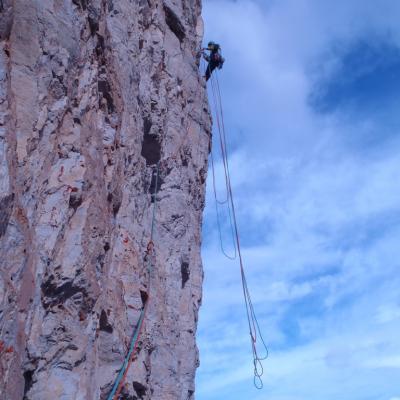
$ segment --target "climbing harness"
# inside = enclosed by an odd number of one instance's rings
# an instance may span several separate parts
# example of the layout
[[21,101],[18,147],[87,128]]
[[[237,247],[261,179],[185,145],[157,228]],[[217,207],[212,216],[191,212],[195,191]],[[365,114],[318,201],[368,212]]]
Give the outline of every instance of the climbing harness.
[[135,327],[131,340],[128,352],[110,393],[106,400],[117,400],[122,389],[122,386],[130,366],[134,359],[135,353],[137,349],[141,333],[143,332],[144,320],[147,312],[150,299],[151,279],[152,269],[154,268],[152,257],[154,253],[154,242],[153,242],[155,226],[155,219],[157,204],[157,194],[160,169],[159,161],[156,167],[156,178],[154,190],[152,195],[152,199],[154,204],[153,209],[151,226],[150,239],[146,249],[146,267],[148,278],[148,283],[147,285],[148,289],[147,294],[148,294],[143,307],[137,324]]
[[[235,247],[239,260],[242,287],[251,344],[254,370],[254,384],[257,389],[262,389],[263,386],[262,377],[264,371],[262,363],[268,356],[268,349],[262,335],[251,297],[247,282],[240,244],[240,239],[237,221],[233,194],[230,177],[229,164],[227,150],[225,129],[223,115],[221,94],[219,86],[218,75],[217,71],[211,77],[211,85],[214,103],[214,112],[216,116],[218,133],[220,146],[220,151],[225,174],[225,184],[227,192],[228,206],[231,210],[233,229],[233,233],[235,241]],[[215,200],[217,202],[213,155],[211,155],[212,166],[213,170],[213,184]],[[260,346],[265,353],[263,356],[258,355]]]

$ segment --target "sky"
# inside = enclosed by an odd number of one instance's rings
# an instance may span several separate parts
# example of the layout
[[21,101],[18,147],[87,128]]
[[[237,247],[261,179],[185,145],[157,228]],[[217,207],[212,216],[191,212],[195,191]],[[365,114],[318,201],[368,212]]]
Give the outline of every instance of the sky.
[[[219,43],[226,61],[218,76],[221,89],[234,197],[248,283],[263,335],[268,345],[269,357],[264,363],[263,390],[254,389],[251,350],[242,294],[238,260],[227,259],[221,251],[210,171],[208,176],[202,251],[205,275],[197,338],[200,352],[200,365],[196,380],[196,400],[400,400],[400,52],[400,2],[396,0],[338,0],[334,2],[317,0],[202,0],[206,44],[210,39]],[[221,206],[221,232],[225,251],[234,254],[226,209]],[[220,198],[224,197],[224,184],[216,130],[214,130],[214,155],[216,159],[217,189]]]

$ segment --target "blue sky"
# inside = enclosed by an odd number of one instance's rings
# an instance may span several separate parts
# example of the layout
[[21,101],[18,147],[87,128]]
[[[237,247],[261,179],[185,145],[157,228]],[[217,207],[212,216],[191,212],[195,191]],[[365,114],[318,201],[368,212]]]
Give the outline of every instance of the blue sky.
[[[258,392],[252,385],[251,349],[247,333],[238,262],[225,259],[220,250],[211,182],[209,175],[203,235],[204,289],[198,332],[201,365],[197,373],[196,400],[244,399],[258,400],[400,400],[400,24],[400,2],[364,0],[343,1],[283,0],[204,0],[205,41],[214,40],[221,44],[226,63],[219,75],[229,144],[231,173],[248,281],[270,355],[265,363],[264,389]],[[222,164],[217,162],[217,183],[223,198]],[[226,222],[223,227],[224,245],[232,251]]]

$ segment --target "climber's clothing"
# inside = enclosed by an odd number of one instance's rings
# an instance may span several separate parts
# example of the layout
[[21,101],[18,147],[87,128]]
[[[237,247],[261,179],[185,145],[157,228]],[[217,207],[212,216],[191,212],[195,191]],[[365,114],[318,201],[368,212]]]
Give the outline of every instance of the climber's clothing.
[[[213,42],[209,42],[207,48],[203,50],[203,56],[206,61],[208,61],[208,65],[205,74],[205,78],[207,82],[209,78],[210,78],[213,71],[217,68],[221,69],[225,60],[222,56],[221,54],[220,47],[219,45]],[[211,51],[209,55],[205,53],[205,50]]]

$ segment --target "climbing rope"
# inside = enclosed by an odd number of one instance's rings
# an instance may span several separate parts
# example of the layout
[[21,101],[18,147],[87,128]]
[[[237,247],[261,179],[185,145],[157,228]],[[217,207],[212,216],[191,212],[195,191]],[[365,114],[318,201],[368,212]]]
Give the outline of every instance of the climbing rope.
[[[243,260],[241,252],[240,239],[236,214],[232,187],[230,177],[230,173],[226,142],[225,126],[224,125],[222,101],[220,91],[217,71],[215,71],[215,78],[211,77],[213,100],[214,98],[215,111],[217,122],[217,127],[220,145],[220,150],[225,173],[225,183],[227,191],[227,196],[232,212],[233,228],[240,268],[242,288],[244,300],[251,344],[254,370],[254,384],[257,389],[262,389],[263,386],[262,377],[264,371],[262,363],[268,356],[268,349],[262,335],[257,317],[253,305],[249,288],[247,282]],[[265,356],[259,356],[259,349],[260,345],[265,353]],[[213,157],[211,159],[213,166]]]
[[117,400],[122,389],[122,386],[135,355],[144,324],[144,320],[146,315],[150,299],[151,283],[151,276],[153,267],[153,262],[152,262],[154,250],[154,245],[153,241],[155,228],[155,220],[157,204],[157,196],[160,168],[158,161],[156,168],[156,174],[155,185],[152,197],[152,202],[154,203],[151,224],[150,240],[147,246],[146,253],[146,269],[148,277],[148,291],[146,300],[141,312],[137,325],[135,327],[131,340],[128,352],[110,393],[106,400]]

